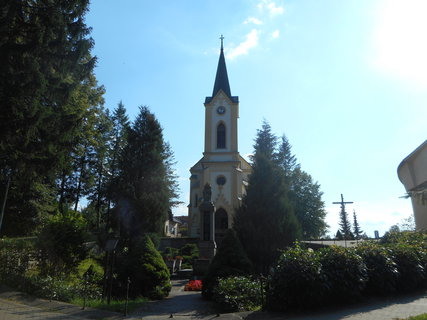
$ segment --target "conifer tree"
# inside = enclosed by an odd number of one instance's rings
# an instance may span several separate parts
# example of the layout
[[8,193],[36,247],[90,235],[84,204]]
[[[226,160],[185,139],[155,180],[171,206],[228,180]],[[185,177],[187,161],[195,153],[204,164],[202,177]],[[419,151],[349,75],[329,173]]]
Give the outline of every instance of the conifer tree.
[[7,166],[14,171],[22,171],[25,166],[34,171],[42,173],[51,172],[64,155],[68,153],[68,148],[79,128],[76,124],[82,120],[85,109],[76,98],[75,91],[81,89],[82,83],[91,75],[96,59],[90,56],[90,51],[94,41],[88,37],[90,29],[84,24],[84,17],[89,5],[89,0],[59,1],[55,2],[39,0],[33,1],[25,0],[23,1],[3,1],[0,6],[0,61],[0,107],[1,111],[0,116],[0,138],[0,158],[3,166]]
[[277,156],[277,160],[280,166],[283,168],[285,175],[286,178],[289,179],[291,178],[292,174],[295,170],[300,168],[300,164],[298,162],[296,157],[292,152],[292,147],[289,141],[285,135],[283,135],[281,139],[281,142],[278,149]]
[[257,129],[257,136],[255,140],[254,149],[255,154],[263,154],[267,159],[271,160],[275,159],[275,151],[277,142],[277,138],[271,131],[271,127],[268,122],[264,120],[262,125],[262,129]]
[[353,230],[354,236],[357,240],[361,239],[364,232],[360,227],[358,222],[355,210],[353,210]]
[[242,205],[237,210],[233,226],[249,258],[253,262],[256,272],[267,273],[269,268],[279,255],[279,250],[291,245],[300,235],[300,227],[295,217],[287,196],[288,191],[285,182],[283,172],[274,160],[275,137],[272,133],[269,124],[264,122],[262,129],[258,131],[254,146],[253,171],[249,178],[247,192],[242,201]]
[[118,281],[121,282],[121,287],[126,289],[127,277],[131,280],[130,291],[131,297],[145,296],[154,299],[161,299],[168,296],[171,289],[170,277],[170,273],[162,257],[155,247],[151,239],[147,234],[134,239],[132,245],[128,247],[128,250],[120,253],[118,257],[117,265],[118,271]]
[[164,222],[168,216],[168,211],[172,197],[170,187],[173,183],[168,175],[167,162],[171,155],[170,150],[166,148],[160,124],[147,107],[141,107],[140,112],[128,131],[127,138],[127,143],[122,152],[119,161],[119,175],[116,181],[113,198],[116,205],[115,212],[120,222],[121,232],[124,237],[131,238],[147,233],[160,233]]
[[[8,193],[8,198],[4,222],[11,226],[20,221],[26,221],[30,224],[15,230],[5,226],[10,234],[18,232],[29,233],[39,221],[40,215],[52,211],[46,204],[55,192],[55,179],[58,175],[58,170],[64,167],[71,149],[74,146],[83,121],[91,102],[86,100],[88,91],[102,93],[92,86],[91,78],[96,59],[89,54],[94,42],[89,36],[90,29],[84,24],[84,17],[88,9],[89,0],[76,0],[66,1],[25,0],[21,1],[4,1],[0,3],[0,81],[0,180],[1,197]],[[5,189],[10,185],[10,191]]]
[[351,231],[351,224],[348,218],[348,215],[346,211],[344,206],[341,206],[340,216],[340,220],[339,224],[340,228],[340,231],[342,235],[345,240],[349,240],[353,238],[353,235]]
[[120,155],[122,154],[127,143],[127,135],[130,128],[130,125],[126,110],[121,100],[114,110],[110,120],[112,125],[110,136],[111,139],[108,145],[108,152],[107,169],[109,173],[109,176],[106,183],[106,195],[107,205],[105,217],[106,225],[106,229],[108,230],[111,221],[110,220],[111,216],[110,211],[113,198],[114,185],[120,175],[120,169],[119,165]]
[[205,298],[211,298],[213,293],[214,286],[216,285],[218,279],[233,276],[238,276],[251,274],[253,271],[253,267],[244,250],[241,243],[234,230],[228,229],[226,233],[211,264],[210,264],[207,272],[203,279],[203,291],[202,293]]
[[276,158],[285,175],[285,181],[289,189],[288,196],[293,205],[295,214],[301,226],[303,239],[309,239],[318,238],[324,235],[328,226],[325,222],[326,213],[322,199],[323,194],[320,190],[320,186],[317,182],[313,182],[311,175],[301,169],[296,157],[292,152],[292,147],[285,135],[283,135],[281,143],[279,146]]

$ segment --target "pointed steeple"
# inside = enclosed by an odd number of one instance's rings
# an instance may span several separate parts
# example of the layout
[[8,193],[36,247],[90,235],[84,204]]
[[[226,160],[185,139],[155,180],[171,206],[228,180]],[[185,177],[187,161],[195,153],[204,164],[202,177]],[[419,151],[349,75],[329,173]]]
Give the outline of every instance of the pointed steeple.
[[215,82],[213,91],[212,96],[213,97],[217,94],[220,89],[222,89],[227,96],[231,98],[231,92],[228,77],[225,60],[223,49],[223,40],[224,38],[221,34],[221,47],[219,60],[217,70]]
[[221,90],[234,102],[238,102],[238,97],[233,97],[231,94],[227,71],[223,47],[223,41],[224,37],[221,35],[220,40],[221,38],[221,47],[216,76],[213,90],[212,97],[208,97],[206,98],[206,102],[210,102],[211,99]]

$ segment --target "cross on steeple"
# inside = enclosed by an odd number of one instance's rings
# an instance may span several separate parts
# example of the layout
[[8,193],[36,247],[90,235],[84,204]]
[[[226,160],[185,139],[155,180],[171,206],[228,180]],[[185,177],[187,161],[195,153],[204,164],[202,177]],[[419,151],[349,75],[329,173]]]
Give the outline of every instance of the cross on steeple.
[[224,37],[221,33],[221,37],[219,38],[221,41],[221,50],[223,50],[223,43]]

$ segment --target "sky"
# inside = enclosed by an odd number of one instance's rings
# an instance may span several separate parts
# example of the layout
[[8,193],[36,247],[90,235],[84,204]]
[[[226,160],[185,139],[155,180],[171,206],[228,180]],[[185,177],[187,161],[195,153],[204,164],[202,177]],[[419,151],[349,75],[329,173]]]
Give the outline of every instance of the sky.
[[91,36],[95,43],[92,53],[97,56],[96,77],[105,88],[105,108],[114,109],[121,100],[133,121],[141,105],[148,106],[162,125],[165,140],[169,142],[174,152],[183,205],[173,209],[174,215],[186,215],[189,198],[189,169],[202,157],[204,137],[204,98],[212,94],[220,47],[220,36],[224,34],[224,50],[232,95],[240,96],[239,153],[245,157],[252,153],[254,137],[265,119],[277,136],[286,135],[303,170],[309,173],[321,186],[331,235],[335,234],[338,228],[340,206],[332,203],[340,200],[342,193],[345,201],[355,202],[345,208],[350,215],[355,209],[361,228],[371,237],[377,229],[381,235],[393,225],[412,215],[411,200],[400,198],[406,193],[396,174],[399,163],[426,139],[427,99],[427,2],[422,0],[204,0],[163,0],[151,1],[129,0],[92,0],[85,23],[92,28]]

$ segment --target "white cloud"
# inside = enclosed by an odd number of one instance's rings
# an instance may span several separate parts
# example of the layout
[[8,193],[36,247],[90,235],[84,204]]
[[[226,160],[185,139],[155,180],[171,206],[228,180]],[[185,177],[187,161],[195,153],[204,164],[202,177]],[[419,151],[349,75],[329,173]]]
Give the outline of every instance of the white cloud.
[[227,58],[229,59],[233,59],[241,55],[247,55],[249,50],[254,47],[258,45],[259,38],[258,34],[259,34],[258,30],[254,29],[250,31],[250,33],[246,35],[246,40],[238,45],[238,46],[227,51]]
[[260,10],[263,10],[264,8],[268,10],[270,14],[274,15],[283,14],[284,12],[284,7],[280,6],[277,5],[274,1],[268,0],[263,0],[257,5]]
[[375,52],[373,63],[376,68],[389,75],[408,81],[417,86],[427,87],[427,43],[426,39],[427,21],[427,1],[421,0],[390,0],[381,2],[377,15],[377,22],[373,34],[373,44]]
[[272,34],[272,38],[275,39],[277,39],[280,35],[280,31],[279,30],[275,30]]
[[249,17],[242,23],[247,24],[252,23],[256,25],[261,25],[262,23],[262,21],[254,17]]

